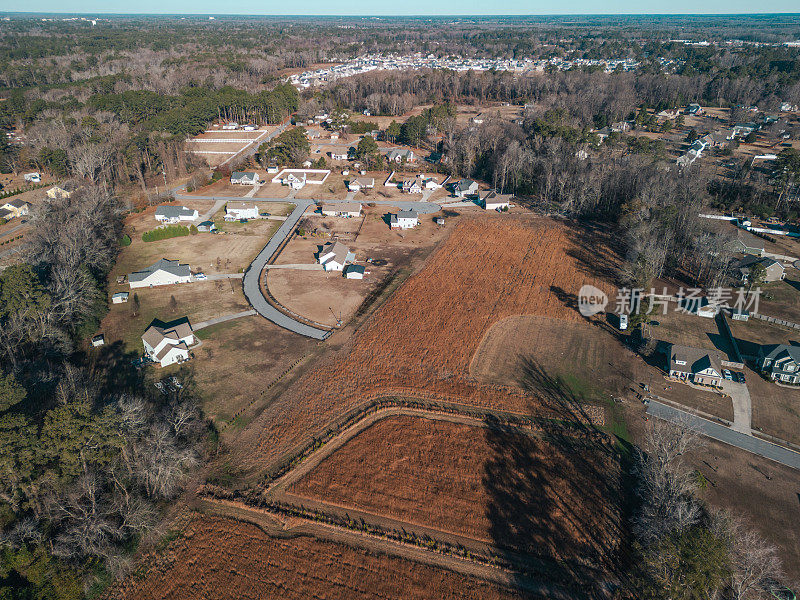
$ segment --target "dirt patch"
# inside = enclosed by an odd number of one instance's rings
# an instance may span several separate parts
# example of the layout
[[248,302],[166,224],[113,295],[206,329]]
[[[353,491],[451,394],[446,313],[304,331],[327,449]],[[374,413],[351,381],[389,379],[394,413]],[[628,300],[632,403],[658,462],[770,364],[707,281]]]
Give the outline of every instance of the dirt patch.
[[204,598],[247,600],[278,598],[284,600],[318,598],[333,600],[353,600],[381,598],[402,598],[410,600],[509,600],[520,597],[520,593],[474,578],[400,558],[353,548],[339,543],[319,541],[306,537],[279,539],[271,537],[254,525],[226,519],[199,518],[187,527],[181,538],[172,544],[167,557],[142,577],[131,577],[110,596],[116,599],[154,600],[158,599],[189,600]]
[[611,559],[617,547],[620,528],[619,512],[615,505],[620,498],[618,469],[608,455],[602,456],[573,438],[541,439],[510,429],[503,431],[462,423],[406,416],[386,418],[360,433],[287,491],[297,495],[470,537],[520,552],[564,560],[586,559],[596,562]]

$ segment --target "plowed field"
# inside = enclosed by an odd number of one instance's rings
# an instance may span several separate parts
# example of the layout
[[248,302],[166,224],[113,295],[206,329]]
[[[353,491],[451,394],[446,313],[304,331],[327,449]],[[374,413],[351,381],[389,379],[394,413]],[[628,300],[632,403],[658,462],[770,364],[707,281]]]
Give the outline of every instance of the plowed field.
[[468,374],[470,361],[486,332],[499,320],[515,314],[532,314],[575,322],[583,320],[576,308],[576,294],[585,282],[610,291],[612,285],[596,274],[600,265],[609,260],[601,248],[586,249],[585,240],[563,223],[528,217],[484,216],[462,221],[435,252],[421,272],[409,279],[355,336],[348,346],[296,383],[293,390],[268,407],[244,434],[241,462],[258,470],[305,441],[333,419],[372,398],[384,394],[443,397],[466,404],[544,415],[552,411],[536,397],[513,389],[478,382]]
[[541,439],[512,429],[500,430],[447,421],[407,416],[385,418],[359,434],[287,490],[291,494],[368,512],[485,541],[520,552],[565,560],[592,559],[597,563],[613,559],[619,533],[619,473],[615,462],[599,446],[590,447],[569,436]]
[[253,525],[225,519],[205,518],[193,522],[159,567],[151,569],[146,578],[128,578],[123,589],[118,591],[111,597],[141,600],[254,600],[258,599],[305,600],[312,598],[331,600],[356,600],[375,599],[438,600],[442,599],[509,600],[526,596],[477,579],[403,559],[370,553],[337,543],[318,541],[305,537],[290,539],[272,538]]

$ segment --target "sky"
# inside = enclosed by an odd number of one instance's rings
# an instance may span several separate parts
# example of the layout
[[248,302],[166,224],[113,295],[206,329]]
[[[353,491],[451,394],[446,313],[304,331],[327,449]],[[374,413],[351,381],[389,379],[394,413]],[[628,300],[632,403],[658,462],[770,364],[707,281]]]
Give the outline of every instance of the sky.
[[[632,14],[733,14],[756,13],[766,10],[770,13],[797,13],[800,9],[799,0],[773,0],[768,5],[750,0],[674,0],[667,1],[627,0],[602,1],[594,0],[573,0],[567,3],[548,0],[503,0],[492,2],[473,0],[405,0],[401,2],[377,2],[373,0],[304,0],[300,2],[278,2],[274,0],[238,0],[227,7],[233,12],[227,14],[268,15],[471,15]],[[218,15],[224,5],[216,0],[78,0],[32,0],[23,4],[15,0],[0,0],[0,11],[17,11],[54,13],[137,14],[199,14]]]

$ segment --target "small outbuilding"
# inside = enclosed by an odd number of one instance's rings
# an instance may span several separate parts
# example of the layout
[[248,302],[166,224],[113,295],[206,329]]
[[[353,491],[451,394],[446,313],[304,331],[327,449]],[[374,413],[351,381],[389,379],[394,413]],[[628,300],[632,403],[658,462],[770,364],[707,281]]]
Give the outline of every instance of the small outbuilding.
[[363,279],[365,272],[365,267],[361,265],[355,265],[351,264],[346,266],[344,270],[344,276],[348,279]]
[[119,292],[112,295],[112,303],[115,304],[127,303],[129,299],[129,292]]

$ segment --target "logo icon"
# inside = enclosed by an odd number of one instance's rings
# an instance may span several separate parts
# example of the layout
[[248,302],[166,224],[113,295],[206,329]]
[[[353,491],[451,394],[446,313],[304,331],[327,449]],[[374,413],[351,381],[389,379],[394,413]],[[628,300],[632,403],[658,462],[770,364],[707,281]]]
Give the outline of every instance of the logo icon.
[[608,297],[603,291],[591,285],[582,285],[579,291],[578,298],[578,307],[580,314],[586,317],[590,317],[603,311],[608,303]]

